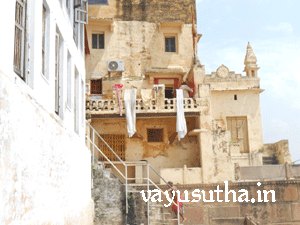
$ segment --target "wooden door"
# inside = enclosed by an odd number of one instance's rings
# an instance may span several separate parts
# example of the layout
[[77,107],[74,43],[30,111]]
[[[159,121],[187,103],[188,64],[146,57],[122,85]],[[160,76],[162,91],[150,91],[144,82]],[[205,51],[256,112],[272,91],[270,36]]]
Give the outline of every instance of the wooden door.
[[248,137],[247,118],[245,117],[227,117],[227,130],[231,131],[231,141],[239,144],[241,153],[249,153],[248,141]]

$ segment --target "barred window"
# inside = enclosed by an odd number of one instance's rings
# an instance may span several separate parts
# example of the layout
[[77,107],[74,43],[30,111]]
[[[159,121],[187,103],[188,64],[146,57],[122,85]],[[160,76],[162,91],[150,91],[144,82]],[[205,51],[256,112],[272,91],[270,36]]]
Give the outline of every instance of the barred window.
[[14,48],[14,71],[23,79],[25,79],[25,74],[24,76],[25,68],[24,70],[25,54],[25,39],[26,19],[26,0],[17,0],[16,2],[15,15],[15,27]]
[[[125,160],[125,147],[126,139],[124,134],[101,134],[101,136],[107,144],[111,147],[121,160]],[[101,138],[98,138],[98,148],[106,155],[109,160],[114,161],[118,161],[118,159],[116,156],[102,140]],[[106,160],[103,156],[99,154],[99,158],[97,158],[101,161],[106,161]]]
[[90,81],[91,87],[91,94],[102,94],[102,79],[98,79],[96,80],[92,80]]
[[147,129],[148,142],[163,142],[163,129]]

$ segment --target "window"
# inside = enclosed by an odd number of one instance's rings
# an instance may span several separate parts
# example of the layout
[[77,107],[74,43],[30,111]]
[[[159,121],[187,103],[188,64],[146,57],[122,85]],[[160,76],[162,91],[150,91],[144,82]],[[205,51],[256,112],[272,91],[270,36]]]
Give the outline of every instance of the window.
[[88,20],[88,9],[87,0],[74,0],[74,9],[75,7],[74,14],[74,20],[73,37],[76,44],[82,55],[84,56],[84,24],[87,24]]
[[43,6],[42,24],[42,73],[43,75],[47,74],[45,72],[45,48],[46,42],[45,38],[46,38],[45,32],[46,28],[46,9],[44,5]]
[[[125,160],[125,135],[123,134],[101,134],[101,136],[104,140],[115,152],[120,158],[121,160]],[[103,141],[99,138],[98,139],[98,146],[101,151],[106,155],[109,160],[114,161],[118,161],[118,159],[116,156]],[[99,160],[102,161],[106,161],[106,160],[100,153],[99,155]]]
[[95,49],[104,49],[104,34],[92,34],[92,48]]
[[87,0],[74,0],[74,9],[75,7],[74,14],[74,18],[75,22],[82,24],[87,24],[88,22],[88,4]]
[[163,129],[147,129],[148,142],[163,142]]
[[55,42],[55,113],[61,117],[62,119],[62,112],[60,109],[62,103],[61,102],[61,87],[63,87],[62,82],[62,78],[61,74],[62,68],[62,56],[61,58],[63,51],[63,40],[60,33],[58,29],[58,27],[56,27]]
[[81,105],[82,110],[81,117],[81,123],[83,127],[84,123],[85,109],[85,85],[83,80],[81,80],[81,94],[82,102],[81,100],[82,104],[82,107]]
[[43,3],[42,14],[42,50],[42,57],[41,74],[45,76],[48,80],[49,78],[48,71],[49,65],[48,63],[49,61],[48,55],[49,49],[49,9],[48,5],[44,4]]
[[237,95],[234,95],[234,100],[237,100]]
[[99,80],[91,80],[90,85],[91,83],[91,94],[102,94],[102,79],[97,79]]
[[70,0],[65,0],[66,2],[65,1],[66,5],[66,10],[69,15],[70,15],[70,7],[71,9],[70,4]]
[[79,122],[78,118],[79,108],[79,101],[78,96],[79,96],[78,92],[79,82],[79,74],[77,69],[75,66],[74,81],[74,130],[78,135],[79,131]]
[[67,105],[70,109],[71,107],[71,74],[72,72],[71,73],[72,63],[71,65],[72,60],[70,59],[72,59],[69,51],[68,51],[67,72]]
[[176,52],[176,42],[175,37],[165,37],[165,52]]
[[25,77],[25,70],[24,66],[25,58],[25,39],[26,19],[26,0],[17,0],[16,2],[15,15],[15,27],[14,48],[14,70],[24,81]]

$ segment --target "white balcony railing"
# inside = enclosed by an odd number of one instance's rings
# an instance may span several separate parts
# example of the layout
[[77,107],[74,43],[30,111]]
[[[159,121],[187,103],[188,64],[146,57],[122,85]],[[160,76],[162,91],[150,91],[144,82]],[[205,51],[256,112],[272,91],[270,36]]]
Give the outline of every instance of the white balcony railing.
[[[153,99],[146,106],[142,99],[136,99],[136,113],[160,113],[177,112],[176,97],[171,99],[163,99],[160,101]],[[118,100],[114,99],[86,99],[86,110],[87,114],[118,114],[120,113]],[[210,98],[184,98],[183,102],[184,104],[184,112],[200,112],[207,116],[210,110]],[[125,108],[123,99],[121,99],[121,105],[122,113],[125,113]]]

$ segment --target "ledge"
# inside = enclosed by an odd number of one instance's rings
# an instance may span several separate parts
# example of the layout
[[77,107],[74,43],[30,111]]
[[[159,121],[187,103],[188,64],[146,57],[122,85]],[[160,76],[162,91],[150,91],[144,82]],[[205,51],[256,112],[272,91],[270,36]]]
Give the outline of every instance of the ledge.
[[211,89],[211,92],[215,92],[230,91],[259,91],[257,92],[261,93],[266,90],[258,88],[249,88],[247,89]]
[[210,130],[202,129],[195,129],[191,131],[187,134],[190,136],[195,136],[202,132],[206,132]]
[[[137,113],[136,116],[136,118],[144,118],[161,117],[176,117],[177,115],[177,113]],[[92,114],[91,117],[93,119],[102,119],[113,118],[126,119],[126,115],[124,113],[121,117],[119,114]],[[200,112],[185,112],[185,117],[191,117],[200,116]]]

